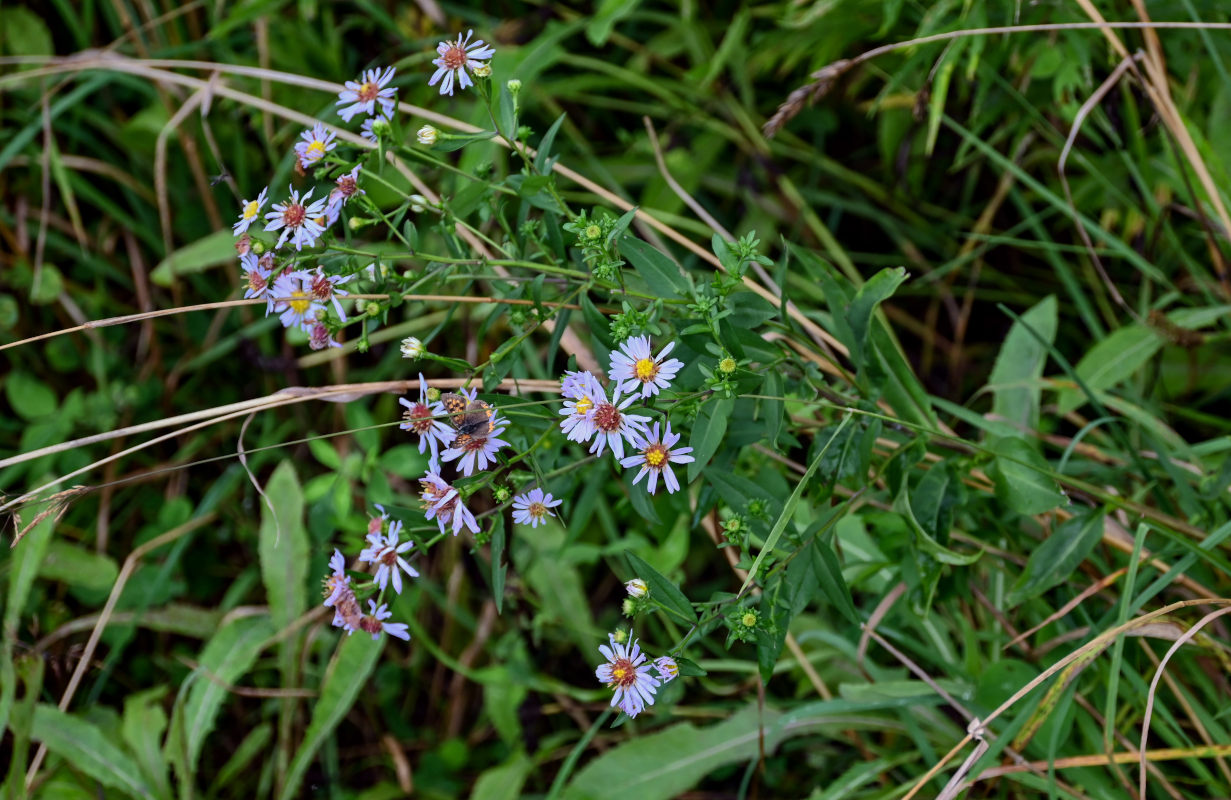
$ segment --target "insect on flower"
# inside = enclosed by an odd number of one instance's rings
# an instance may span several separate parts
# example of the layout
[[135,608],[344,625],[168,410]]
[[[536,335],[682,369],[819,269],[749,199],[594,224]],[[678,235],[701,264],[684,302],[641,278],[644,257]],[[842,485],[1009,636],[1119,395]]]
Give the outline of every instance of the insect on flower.
[[493,462],[499,449],[509,444],[498,437],[507,423],[495,415],[495,409],[490,405],[477,399],[477,390],[472,390],[469,395],[463,394],[447,393],[441,397],[441,405],[449,415],[449,422],[457,433],[451,445],[441,456],[443,462],[459,461],[458,465],[466,476],[471,475],[475,468],[486,469],[489,462]]

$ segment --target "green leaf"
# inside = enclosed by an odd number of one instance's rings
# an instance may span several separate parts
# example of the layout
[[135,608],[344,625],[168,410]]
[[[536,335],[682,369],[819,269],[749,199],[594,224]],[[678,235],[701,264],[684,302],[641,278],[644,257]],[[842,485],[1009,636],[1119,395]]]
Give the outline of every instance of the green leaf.
[[687,475],[687,483],[692,483],[704,469],[717,451],[726,432],[728,419],[734,408],[734,398],[713,398],[701,407],[694,422],[689,442],[694,460],[688,464]]
[[759,408],[767,425],[766,434],[766,445],[773,449],[776,445],[782,426],[784,407],[783,397],[784,393],[784,382],[781,374],[771,369],[765,376],[762,393],[771,399],[760,399]]
[[522,796],[521,791],[526,779],[534,765],[532,760],[522,751],[518,751],[516,755],[499,765],[486,770],[477,779],[473,790],[470,796],[471,800],[516,800]]
[[994,480],[997,497],[1011,509],[1020,513],[1033,515],[1045,512],[1064,502],[1064,496],[1057,490],[1054,482],[1046,473],[1050,471],[1050,466],[1028,441],[1020,437],[1006,437],[993,443],[991,448],[996,454],[996,458],[989,469],[989,473]]
[[800,560],[806,555],[809,564],[815,576],[816,582],[830,602],[852,624],[859,626],[862,622],[854,605],[850,591],[842,574],[841,566],[831,545],[820,536],[816,536],[805,554],[801,554]]
[[39,576],[44,579],[64,582],[74,594],[83,591],[88,594],[105,594],[109,592],[118,576],[118,567],[112,559],[104,555],[100,555],[63,539],[56,539],[51,542],[39,569]]
[[276,627],[284,628],[306,610],[306,592],[308,549],[307,533],[304,524],[304,498],[292,462],[288,460],[280,464],[265,486],[258,550],[262,577],[268,597],[271,619]]
[[[1091,391],[1108,389],[1119,384],[1131,376],[1157,353],[1166,341],[1149,327],[1138,324],[1130,324],[1113,332],[1093,346],[1077,363],[1075,372]],[[1062,416],[1082,406],[1088,399],[1080,389],[1063,389],[1058,396],[1058,411]]]
[[372,672],[387,638],[383,634],[376,642],[363,633],[343,638],[326,672],[318,699],[313,707],[311,720],[289,768],[286,781],[279,797],[286,800],[300,795],[300,785],[317,752],[351,708]]
[[48,749],[100,783],[135,798],[152,798],[154,794],[142,776],[136,763],[99,728],[92,723],[61,711],[55,707],[47,704],[39,704],[35,710],[31,737],[44,743]]
[[535,166],[538,172],[545,174],[551,172],[551,167],[558,158],[550,154],[557,134],[567,115],[566,113],[562,113],[549,128],[540,141],[535,160]]
[[635,270],[645,281],[651,292],[658,297],[675,299],[685,297],[689,291],[688,283],[682,274],[679,267],[670,257],[648,244],[632,236],[625,236],[619,243],[619,252],[624,255]]
[[442,136],[431,148],[434,152],[451,152],[475,143],[490,140],[496,136],[496,131],[483,131],[473,134],[449,134],[447,139]]
[[206,739],[212,731],[221,705],[231,697],[228,687],[249,671],[266,642],[276,631],[268,617],[246,617],[235,620],[218,631],[202,650],[198,658],[198,666],[185,681],[173,713],[171,734],[168,738],[167,753],[182,780],[194,781],[197,762]]
[[1057,302],[1054,295],[1049,295],[1015,320],[1001,347],[988,381],[988,387],[993,394],[993,415],[1009,423],[1019,430],[1034,430],[1037,426],[1041,391],[1039,382],[1048,354],[1047,348],[1031,331],[1035,332],[1048,344],[1054,342],[1057,326]]
[[202,272],[210,268],[235,263],[234,237],[230,229],[222,229],[177,250],[170,254],[154,268],[150,276],[155,284],[162,287],[171,287],[183,276]]
[[689,624],[695,624],[697,620],[696,614],[691,604],[679,588],[641,558],[630,552],[626,555],[633,573],[632,577],[640,578],[646,582],[649,588],[649,597],[674,613]]
[[1079,568],[1081,564],[1102,538],[1105,512],[1100,509],[1093,509],[1074,516],[1056,527],[1043,543],[1033,550],[1024,570],[1010,592],[1007,601],[1010,606],[1015,606],[1042,593],[1064,581]]
[[121,731],[124,742],[136,757],[136,762],[149,785],[156,788],[156,794],[161,797],[172,797],[166,762],[162,749],[162,737],[168,726],[168,720],[160,702],[166,694],[166,688],[160,687],[125,697]]
[[505,581],[507,570],[507,564],[503,563],[506,535],[503,515],[496,515],[491,536],[490,554],[491,560],[491,580],[493,597],[498,614],[502,613]]
[[881,270],[859,289],[846,312],[846,316],[852,336],[852,345],[851,358],[860,372],[866,363],[866,354],[870,351],[869,332],[875,310],[879,304],[890,297],[909,275],[903,267]]
[[28,421],[36,420],[54,414],[57,409],[57,399],[55,393],[49,386],[27,372],[15,371],[10,374],[5,382],[5,391],[9,404],[20,417]]
[[[719,724],[701,728],[685,723],[632,739],[591,760],[574,778],[561,795],[566,800],[669,800],[689,790],[708,774],[721,766],[757,758],[762,738],[762,724],[767,730],[776,720],[779,713],[767,708],[762,714],[753,706],[744,709]],[[764,736],[766,752],[775,746],[781,737]]]
[[586,35],[591,44],[599,47],[605,44],[613,31],[615,24],[629,15],[640,5],[640,0],[602,0],[586,25]]

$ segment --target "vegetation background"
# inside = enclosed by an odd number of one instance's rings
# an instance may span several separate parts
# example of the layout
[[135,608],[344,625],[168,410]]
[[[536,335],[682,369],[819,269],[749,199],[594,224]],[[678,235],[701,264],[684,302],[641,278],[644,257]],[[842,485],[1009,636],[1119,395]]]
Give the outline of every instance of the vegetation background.
[[[5,797],[707,797],[1209,797],[1231,797],[1226,625],[1231,452],[1227,185],[1231,176],[1231,32],[1224,4],[1195,0],[1022,2],[865,0],[537,3],[48,0],[0,7],[0,342],[3,346],[0,482],[8,535],[25,538],[0,558],[4,602],[0,686]],[[423,335],[440,354],[479,364],[517,333],[510,307],[420,300],[392,307],[367,348],[311,353],[249,307],[175,311],[240,296],[229,226],[240,198],[291,181],[292,109],[333,122],[334,91],[293,77],[339,84],[374,64],[396,65],[401,101],[479,127],[491,124],[475,92],[442,98],[427,84],[436,42],[470,28],[497,47],[492,85],[520,79],[522,120],[535,144],[558,118],[556,187],[574,209],[642,210],[632,230],[681,263],[696,288],[716,275],[709,241],[755,233],[769,264],[748,275],[780,305],[733,293],[724,326],[747,330],[735,400],[702,396],[690,429],[712,457],[689,472],[690,491],[648,502],[608,469],[560,447],[542,458],[560,474],[561,525],[507,531],[507,553],[461,538],[439,544],[394,610],[411,624],[411,643],[340,639],[311,595],[335,542],[359,543],[371,504],[388,497],[410,517],[422,461],[397,426],[396,394],[366,394],[345,402],[218,410],[286,388],[462,375],[400,358],[398,339]],[[754,558],[764,558],[751,598],[768,622],[760,640],[729,643],[718,619],[685,652],[701,673],[676,680],[644,716],[613,728],[593,672],[604,633],[618,626],[630,551],[701,608],[731,602]],[[446,155],[420,173],[435,191],[472,211],[521,164],[488,141]],[[554,380],[569,362],[550,335],[538,330],[508,360],[505,376]],[[489,271],[453,272],[429,287],[443,295],[510,298]],[[812,73],[882,45],[991,26],[1047,27],[935,39]],[[638,634],[662,650],[684,632],[668,615],[638,620]],[[298,524],[281,540],[243,465]],[[600,313],[568,324],[596,353],[612,346]],[[689,324],[683,305],[665,304],[660,342]],[[1096,28],[1103,21],[1207,23],[1186,29]],[[753,526],[746,541],[719,548],[732,515]],[[36,340],[40,335],[126,314],[137,319]],[[125,434],[39,455],[40,448],[120,429]],[[620,309],[619,294],[587,286],[604,310]],[[800,86],[773,134],[764,126]],[[715,360],[687,340],[676,355]],[[214,82],[202,93],[174,75]]]

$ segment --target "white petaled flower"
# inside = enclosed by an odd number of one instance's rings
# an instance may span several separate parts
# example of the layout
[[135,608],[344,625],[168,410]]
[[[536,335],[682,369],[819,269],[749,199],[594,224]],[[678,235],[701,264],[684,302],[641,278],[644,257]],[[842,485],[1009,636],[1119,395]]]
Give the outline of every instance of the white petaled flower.
[[391,523],[387,534],[368,534],[367,539],[370,546],[362,551],[359,556],[360,561],[378,565],[373,579],[383,592],[391,579],[395,593],[402,593],[402,572],[411,577],[419,577],[419,573],[400,555],[414,547],[413,541],[399,542],[403,523],[399,520]]
[[321,198],[310,204],[308,203],[313,190],[309,190],[301,200],[297,191],[290,188],[291,198],[282,204],[274,204],[272,212],[265,215],[269,223],[265,226],[264,231],[282,231],[274,248],[280,248],[289,236],[296,249],[300,250],[304,246],[313,246],[325,228],[314,220],[323,215],[327,198]]
[[348,320],[338,297],[347,297],[349,292],[336,288],[341,284],[350,281],[355,275],[340,276],[336,275],[326,276],[318,265],[314,273],[308,273],[313,299],[322,304],[331,302],[341,321],[345,323]]
[[324,311],[324,306],[314,298],[312,291],[312,276],[308,273],[293,270],[278,277],[273,286],[274,311],[280,312],[280,320],[285,328],[299,327],[310,333],[311,327],[317,320],[319,313]]
[[669,682],[678,676],[679,671],[678,666],[675,660],[668,656],[663,656],[654,660],[653,664],[655,669],[658,673],[661,680],[664,684]]
[[420,479],[421,491],[421,503],[427,520],[436,519],[441,533],[446,533],[446,527],[451,528],[452,535],[457,536],[463,526],[467,528],[473,533],[479,533],[479,527],[472,513],[466,508],[456,490],[436,473],[430,471],[425,477]]
[[294,148],[302,167],[306,169],[322,159],[327,153],[336,147],[336,135],[334,131],[326,129],[322,124],[316,123],[312,129],[303,131],[300,137],[301,141],[297,143]]
[[620,397],[620,389],[616,386],[613,399],[608,401],[604,393],[598,397],[590,419],[581,421],[577,427],[590,429],[596,437],[588,452],[595,455],[601,455],[605,446],[609,446],[616,460],[624,459],[624,441],[635,445],[637,435],[645,433],[645,425],[650,421],[649,417],[626,413],[625,409],[636,399],[636,395],[630,395],[621,402]]
[[649,590],[648,586],[644,580],[640,578],[635,578],[625,583],[626,590],[629,596],[636,598],[643,597],[648,594]]
[[617,642],[614,635],[609,634],[609,645],[599,645],[599,651],[608,662],[597,666],[596,677],[614,691],[611,706],[617,706],[629,717],[634,718],[649,705],[653,704],[656,690],[661,682],[651,674],[651,668],[634,637],[627,644]]
[[639,391],[643,397],[655,395],[662,389],[666,389],[684,364],[677,359],[662,360],[671,352],[675,343],[670,341],[656,356],[652,355],[651,344],[648,336],[629,337],[620,346],[619,351],[612,352],[610,358],[610,377],[613,382],[619,383],[621,391]]
[[422,357],[425,353],[426,349],[422,341],[416,337],[411,336],[402,340],[400,344],[400,350],[402,357],[410,359],[417,359]]
[[352,104],[338,110],[339,115],[348,122],[357,114],[362,112],[370,116],[378,114],[376,108],[379,103],[381,113],[386,119],[393,116],[397,88],[387,87],[396,72],[395,68],[389,67],[383,72],[378,68],[366,70],[357,81],[346,81],[344,90],[339,93],[336,105],[341,106]]
[[323,603],[325,607],[333,607],[349,587],[349,577],[345,573],[345,559],[339,550],[335,549],[329,563],[332,573],[330,577],[326,579],[326,586],[328,592]]
[[559,413],[566,418],[560,422],[561,429],[569,440],[579,442],[588,441],[594,434],[593,421],[594,413],[599,403],[607,401],[605,391],[597,379],[588,371],[581,372],[567,372],[562,382],[562,394],[566,399]]
[[250,252],[241,256],[241,266],[243,270],[246,287],[244,298],[249,299],[256,299],[264,297],[267,301],[267,315],[273,308],[272,295],[269,293],[271,270],[260,266],[260,259],[254,254]]
[[652,430],[648,436],[643,434],[637,435],[632,444],[641,452],[620,460],[621,466],[628,468],[640,465],[642,470],[632,479],[635,486],[648,472],[647,490],[651,494],[655,493],[659,476],[663,478],[669,493],[673,493],[681,487],[670,464],[674,463],[680,464],[693,462],[695,458],[688,454],[692,452],[692,447],[675,447],[682,436],[672,432],[669,421],[663,436],[659,436],[659,423],[655,422]]
[[407,623],[388,623],[383,621],[392,616],[386,604],[381,604],[378,608],[374,600],[369,600],[369,614],[363,616],[358,627],[372,635],[373,640],[378,639],[381,632],[409,641],[410,637]]
[[435,472],[439,444],[447,445],[452,441],[454,434],[453,430],[439,418],[445,413],[439,402],[430,402],[428,398],[428,387],[422,373],[419,374],[420,392],[418,402],[413,402],[406,398],[399,398],[399,403],[404,406],[403,421],[399,426],[402,430],[411,431],[419,436],[419,451],[421,455],[429,446],[431,450],[430,472]]
[[438,135],[437,129],[430,125],[423,125],[417,132],[417,140],[421,145],[431,146],[437,141]]
[[514,509],[513,518],[516,523],[529,525],[533,528],[546,523],[546,516],[556,517],[550,509],[561,505],[562,500],[554,499],[550,493],[544,493],[541,488],[535,488],[526,493],[514,497],[512,505]]
[[256,199],[251,201],[245,200],[242,204],[239,219],[233,226],[233,235],[238,236],[246,232],[253,223],[259,221],[259,212],[267,200],[268,187],[264,187]]
[[392,130],[392,118],[391,114],[385,114],[383,109],[379,114],[369,117],[362,123],[360,133],[361,137],[374,143],[378,142],[382,135],[388,135]]
[[472,71],[494,56],[494,48],[480,40],[473,43],[469,41],[474,31],[469,30],[464,37],[459,33],[455,42],[449,41],[440,42],[437,47],[438,57],[431,62],[438,67],[429,82],[429,86],[434,86],[440,81],[440,95],[453,95],[455,74],[459,89],[464,89],[473,84],[468,71]]
[[333,572],[325,581],[325,606],[334,608],[335,613],[332,622],[333,626],[343,628],[350,635],[359,627],[362,617],[361,608],[349,584],[351,579],[345,573],[345,560],[340,552],[336,548],[329,564]]

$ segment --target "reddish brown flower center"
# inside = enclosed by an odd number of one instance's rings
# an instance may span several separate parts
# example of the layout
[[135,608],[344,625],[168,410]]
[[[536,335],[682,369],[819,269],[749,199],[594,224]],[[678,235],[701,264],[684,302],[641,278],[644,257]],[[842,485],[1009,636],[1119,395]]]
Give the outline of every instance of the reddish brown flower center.
[[444,65],[448,69],[453,70],[457,69],[465,64],[467,60],[467,55],[466,50],[455,44],[448,47],[441,57]]
[[618,408],[612,404],[604,402],[598,405],[594,412],[594,424],[601,431],[605,433],[613,433],[619,430],[622,420],[622,414]]
[[268,281],[258,270],[252,270],[248,275],[248,283],[250,289],[257,293],[264,291],[268,285]]
[[422,403],[415,403],[406,410],[403,415],[405,420],[410,424],[413,430],[421,435],[425,435],[432,430],[433,416],[432,410]]
[[357,184],[356,179],[348,175],[344,175],[337,180],[337,189],[343,196],[348,198],[356,192],[357,188]]
[[269,251],[261,256],[258,261],[258,265],[263,269],[267,270],[272,269],[274,262],[274,256],[272,251]]
[[299,227],[306,220],[306,210],[304,206],[296,203],[288,203],[283,212],[283,222],[288,227]]
[[630,659],[624,658],[617,658],[612,664],[611,668],[612,680],[612,684],[621,687],[627,688],[635,684],[637,675],[636,670]]
[[313,279],[312,289],[312,293],[315,298],[321,301],[327,301],[332,297],[333,291],[333,284],[323,274],[319,274]]
[[385,549],[385,552],[379,557],[382,563],[390,567],[394,567],[397,563],[398,555],[395,549],[391,547]]
[[365,632],[372,634],[376,634],[382,631],[382,623],[374,617],[368,616],[363,616],[359,621],[358,627]]
[[378,97],[379,87],[375,82],[366,82],[360,86],[357,95],[360,101],[366,102],[373,101]]
[[543,503],[535,502],[529,505],[527,509],[528,512],[531,517],[538,518],[544,517],[549,511]]

